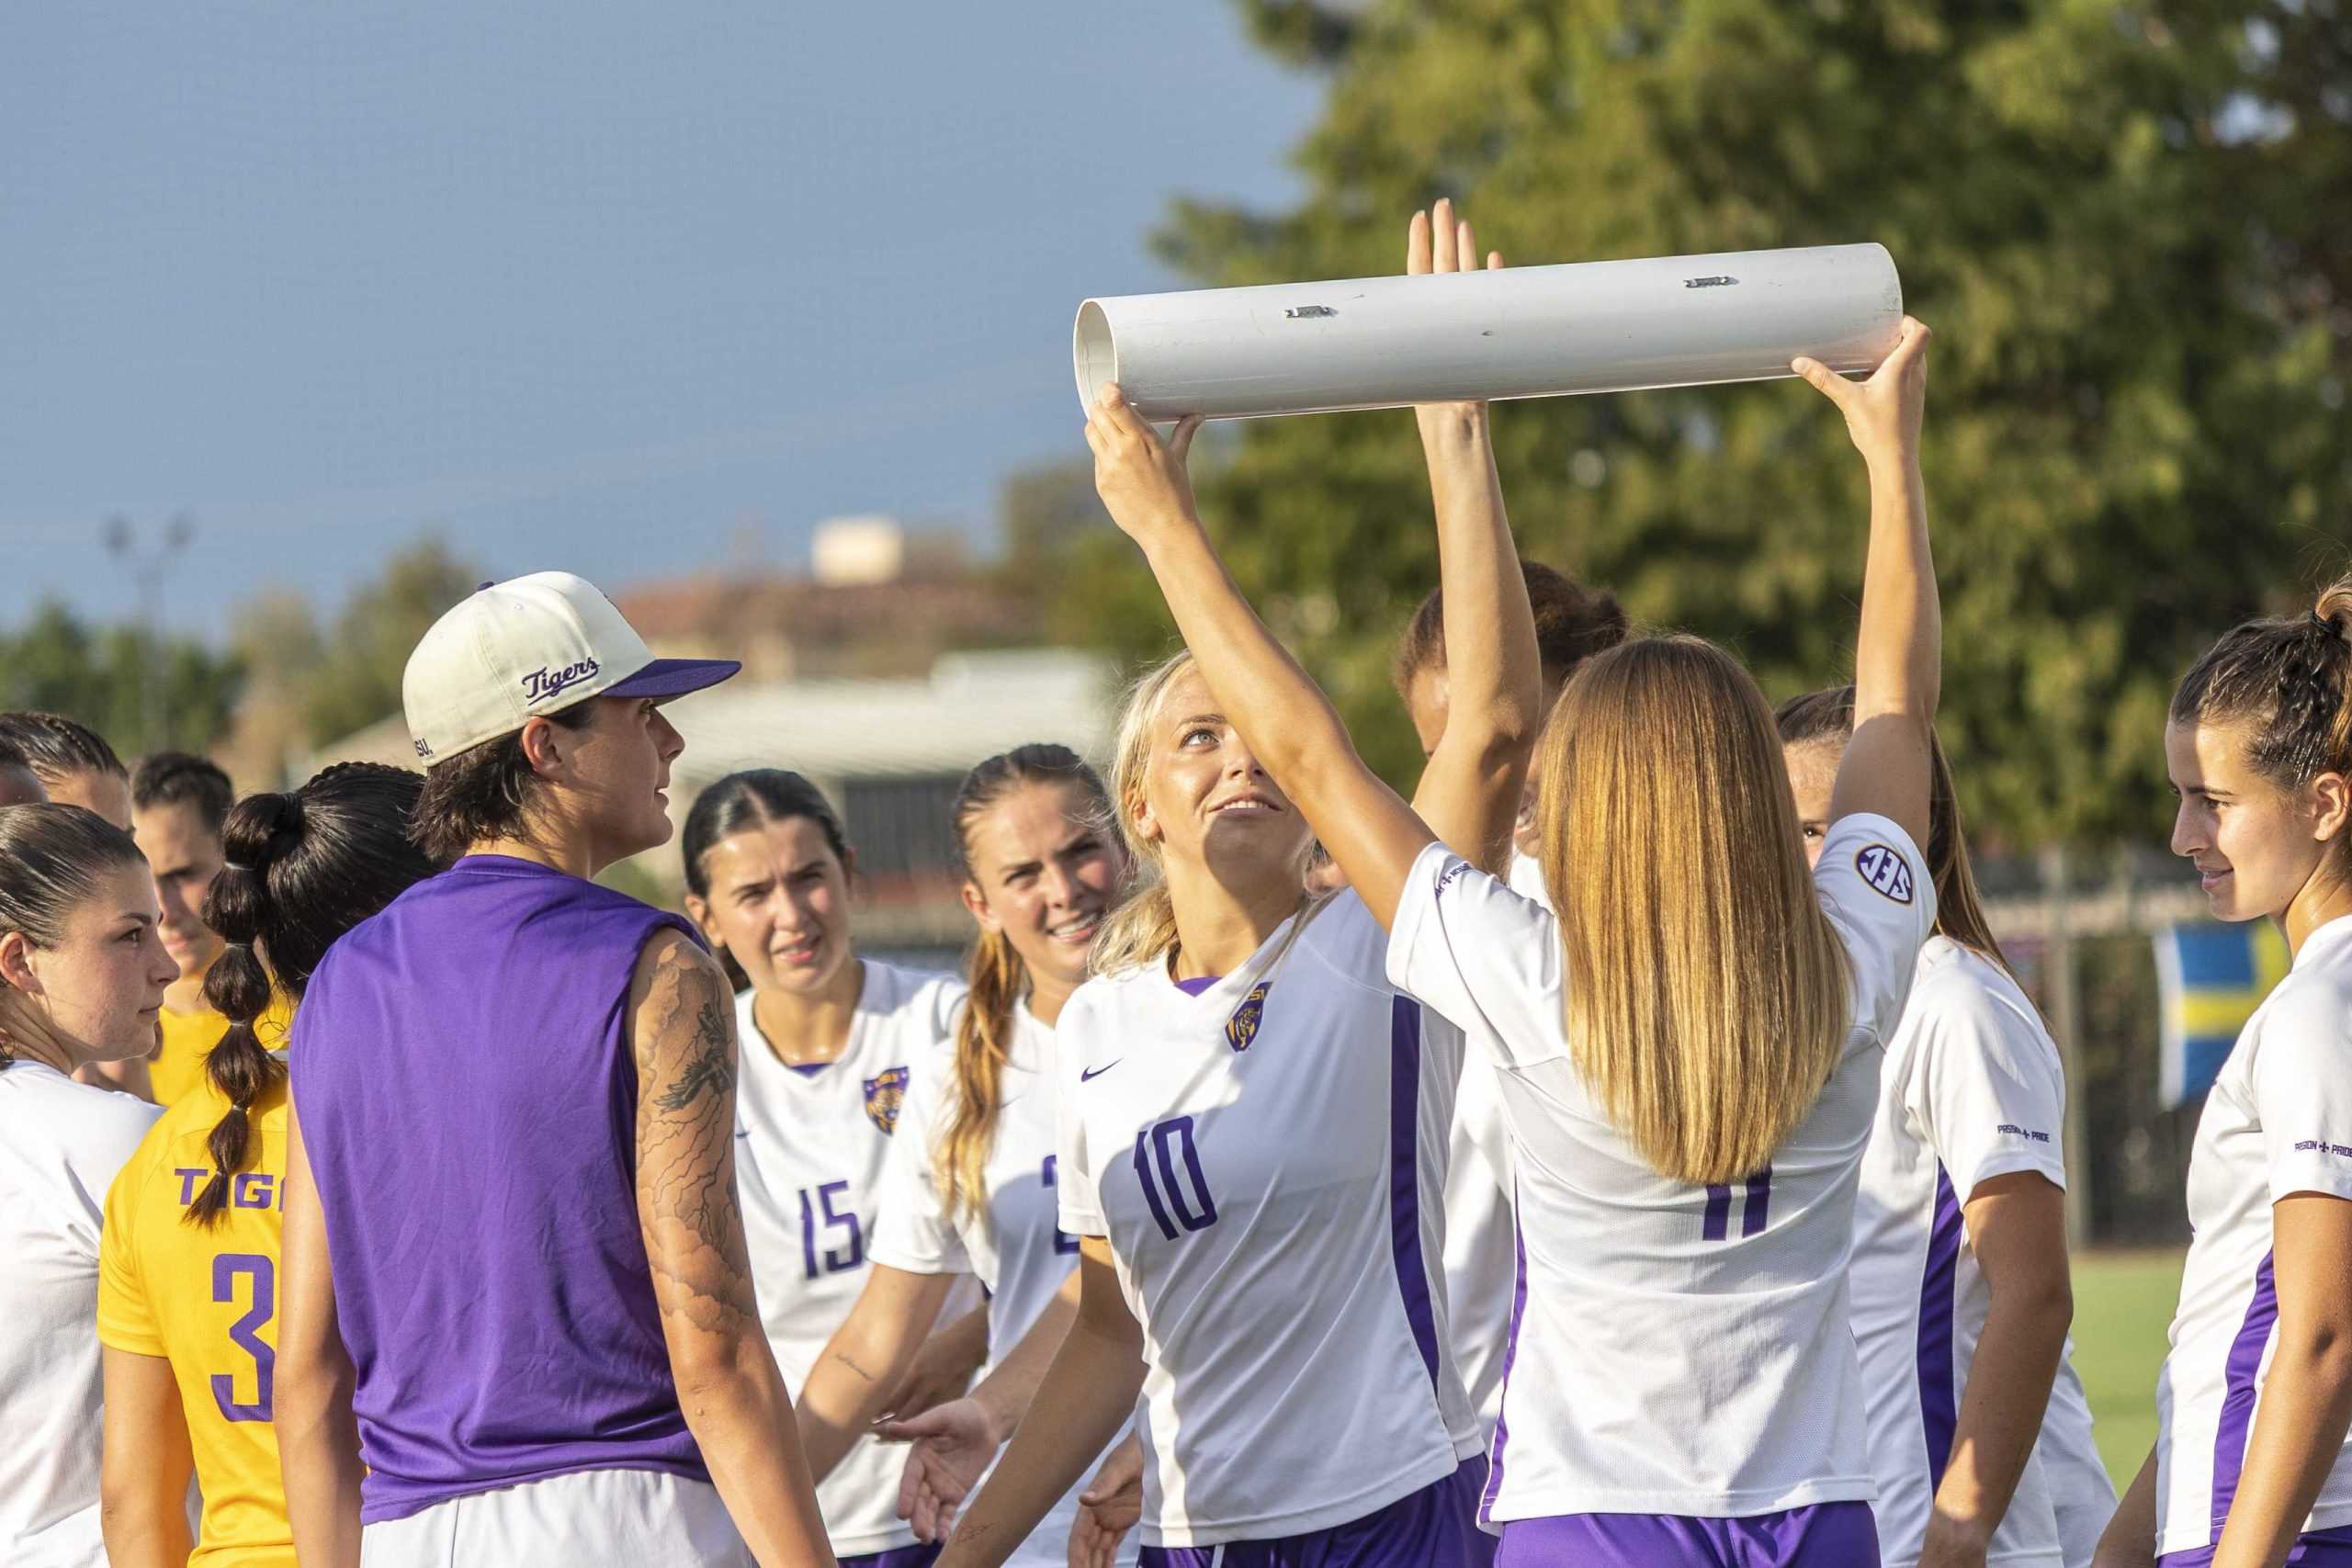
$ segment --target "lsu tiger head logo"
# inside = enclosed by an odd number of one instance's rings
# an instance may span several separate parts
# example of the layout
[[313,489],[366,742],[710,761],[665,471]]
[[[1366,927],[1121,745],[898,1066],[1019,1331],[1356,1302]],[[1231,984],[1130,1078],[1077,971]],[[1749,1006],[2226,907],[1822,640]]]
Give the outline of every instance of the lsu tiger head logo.
[[1913,902],[1913,883],[1911,870],[1905,858],[1888,845],[1872,842],[1857,852],[1855,864],[1865,883],[1875,891],[1895,903],[1907,906]]
[[1237,1053],[1246,1051],[1253,1042],[1261,1023],[1265,1000],[1271,983],[1262,981],[1254,986],[1226,1022],[1225,1034],[1230,1048]]
[[887,1136],[894,1134],[909,1079],[908,1068],[900,1066],[887,1068],[875,1077],[863,1080],[865,1111],[870,1121]]

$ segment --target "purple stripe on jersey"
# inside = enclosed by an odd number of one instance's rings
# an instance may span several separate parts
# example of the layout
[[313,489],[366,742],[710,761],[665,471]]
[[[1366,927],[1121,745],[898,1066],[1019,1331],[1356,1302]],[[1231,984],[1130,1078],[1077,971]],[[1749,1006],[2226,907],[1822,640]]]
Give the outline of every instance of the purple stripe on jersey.
[[871,1553],[842,1557],[838,1560],[840,1568],[929,1568],[944,1551],[944,1543],[914,1545]]
[[[2307,1533],[2299,1537],[2283,1561],[2287,1568],[2352,1568],[2352,1529],[2340,1528]],[[2165,1554],[2157,1559],[2159,1568],[2211,1568],[2218,1546],[2211,1545],[2190,1551]]]
[[1731,1193],[1728,1184],[1710,1184],[1708,1188],[1702,1223],[1702,1240],[1720,1241],[1727,1239]]
[[1917,1336],[1917,1359],[1924,1441],[1930,1479],[1930,1495],[1939,1488],[1950,1458],[1956,1429],[1957,1409],[1954,1361],[1954,1326],[1957,1267],[1962,1235],[1962,1218],[1956,1194],[1940,1162],[1937,1168],[1935,1203],[1922,1279]]
[[1769,1162],[1765,1168],[1747,1179],[1742,1227],[1742,1238],[1753,1237],[1766,1229],[1768,1222],[1771,1171]]
[[1190,996],[1197,997],[1204,994],[1221,980],[1222,976],[1207,976],[1178,980],[1174,982],[1178,988]]
[[1509,1432],[1507,1418],[1511,1375],[1527,1300],[1528,1269],[1523,1234],[1517,1216],[1521,1213],[1514,1174],[1511,1213],[1513,1217],[1515,1253],[1514,1297],[1509,1321],[1502,1368],[1501,1389],[1491,1450],[1489,1472],[1479,1505],[1479,1519],[1491,1523],[1491,1511],[1502,1486]]
[[1140,1568],[1483,1568],[1488,1560],[1486,1539],[1473,1521],[1473,1506],[1485,1461],[1473,1458],[1448,1475],[1362,1517],[1328,1529],[1267,1540],[1179,1548],[1144,1546],[1139,1552]]
[[1720,1568],[1876,1568],[1881,1561],[1873,1516],[1866,1502],[1839,1502],[1738,1518],[1621,1514],[1585,1514],[1510,1521],[1505,1527],[1495,1568],[1549,1568],[1572,1563],[1578,1568],[1654,1568],[1669,1563]]
[[2257,1396],[2257,1384],[2262,1360],[2278,1316],[2273,1256],[2267,1252],[2256,1271],[2254,1293],[2225,1364],[2225,1391],[2218,1422],[2212,1474],[2211,1525],[2216,1544],[2233,1501],[2239,1481]]
[[1415,1340],[1434,1385],[1437,1379],[1439,1348],[1429,1278],[1423,1257],[1418,1175],[1418,1119],[1420,1088],[1420,1005],[1405,997],[1392,998],[1391,1128],[1391,1223],[1393,1257],[1404,1304]]

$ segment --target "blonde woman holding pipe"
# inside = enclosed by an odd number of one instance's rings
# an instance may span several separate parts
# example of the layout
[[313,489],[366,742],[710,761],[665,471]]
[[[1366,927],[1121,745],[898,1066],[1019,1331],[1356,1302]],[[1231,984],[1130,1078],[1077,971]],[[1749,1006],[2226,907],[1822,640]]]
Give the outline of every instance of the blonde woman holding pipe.
[[[1394,981],[1465,1029],[1498,1069],[1518,1179],[1522,1285],[1485,1507],[1507,1568],[1570,1562],[1591,1568],[1851,1568],[1878,1561],[1860,1384],[1846,1296],[1859,1172],[1876,1107],[1880,1062],[1935,913],[1927,865],[1928,737],[1939,685],[1939,620],[1917,457],[1928,331],[1906,321],[1900,344],[1867,384],[1849,385],[1811,360],[1795,367],[1840,407],[1871,471],[1872,507],[1857,659],[1857,727],[1839,771],[1819,872],[1809,874],[1771,716],[1751,677],[1722,650],[1691,637],[1641,637],[1594,658],[1571,680],[1544,733],[1541,861],[1557,916],[1466,860],[1360,761],[1331,707],[1249,610],[1195,517],[1181,458],[1113,393],[1097,404],[1089,431],[1112,516],[1142,546],[1212,694],[1392,935],[1385,956]],[[1526,601],[1506,551],[1498,551],[1485,636],[1448,636],[1453,697],[1447,728],[1516,709],[1494,669],[1534,667]]]
[[[1135,1413],[1146,1458],[1141,1562],[1148,1568],[1314,1562],[1325,1568],[1464,1568],[1476,1560],[1477,1423],[1445,1348],[1442,1191],[1461,1039],[1385,980],[1382,931],[1356,893],[1314,900],[1302,891],[1310,829],[1242,737],[1243,716],[1211,694],[1193,647],[1139,682],[1121,724],[1112,795],[1147,880],[1100,938],[1095,977],[1066,1007],[1061,1024],[1060,1225],[1080,1237],[1080,1312],[1010,1447],[940,1560],[948,1568],[995,1568]],[[1479,405],[1423,409],[1454,647],[1454,716],[1422,779],[1420,806],[1456,844],[1501,868],[1538,701],[1532,633]],[[1434,230],[1417,215],[1408,252],[1411,271],[1450,271],[1476,251],[1442,205]],[[1090,423],[1100,483],[1115,513],[1133,502],[1136,466],[1104,446],[1106,414]],[[1189,508],[1180,461],[1146,432],[1166,492]]]

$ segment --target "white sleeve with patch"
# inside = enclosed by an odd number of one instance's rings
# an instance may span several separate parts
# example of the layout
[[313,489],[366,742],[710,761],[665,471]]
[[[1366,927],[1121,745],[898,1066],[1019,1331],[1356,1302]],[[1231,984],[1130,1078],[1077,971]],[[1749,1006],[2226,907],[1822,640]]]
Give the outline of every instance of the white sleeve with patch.
[[2063,1127],[2065,1088],[2058,1052],[2029,1005],[1987,960],[1964,953],[1953,967],[1934,976],[1912,998],[1913,1025],[1921,1031],[1906,1099],[1964,1206],[1978,1183],[2018,1171],[2037,1171],[2062,1190],[2065,1185]]
[[2258,1053],[2252,1066],[2254,1092],[2265,1148],[2270,1199],[2274,1202],[2298,1192],[2313,1192],[2352,1200],[2352,1019],[2341,1006],[2342,993],[2332,986],[2311,986],[2277,997],[2278,1007],[2264,1018]]
[[1890,818],[1859,812],[1837,819],[1827,830],[1814,874],[1816,896],[1850,957],[1854,1028],[1865,1031],[1882,1043],[1892,1039],[1909,993],[1918,953],[1935,926],[1935,892],[1923,857],[1904,829]]
[[924,1071],[913,1072],[885,1162],[871,1260],[911,1273],[945,1275],[970,1272],[972,1267],[958,1232],[947,1220],[935,1173],[935,1152],[945,1131],[946,1111],[955,1092],[953,1049],[949,1044]]
[[1097,1174],[1089,1154],[1079,1091],[1102,1041],[1101,1018],[1088,993],[1102,984],[1091,980],[1071,996],[1057,1026],[1056,1097],[1057,1138],[1056,1189],[1058,1230],[1079,1237],[1107,1235],[1108,1227],[1102,1211]]
[[1562,1006],[1564,964],[1556,920],[1548,909],[1473,866],[1441,842],[1430,842],[1415,860],[1402,887],[1385,959],[1390,982],[1474,1037],[1483,1041],[1504,1070],[1524,1069],[1567,1056]]

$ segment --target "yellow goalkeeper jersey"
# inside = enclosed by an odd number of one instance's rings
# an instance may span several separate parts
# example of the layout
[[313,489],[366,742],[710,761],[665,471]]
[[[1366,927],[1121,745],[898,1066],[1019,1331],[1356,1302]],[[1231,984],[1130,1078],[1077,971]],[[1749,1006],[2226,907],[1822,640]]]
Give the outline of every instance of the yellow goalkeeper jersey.
[[282,1079],[252,1106],[248,1161],[232,1179],[229,1206],[209,1227],[189,1223],[187,1213],[213,1173],[205,1141],[229,1103],[208,1080],[200,1079],[158,1120],[113,1183],[106,1205],[100,1242],[98,1336],[107,1348],[168,1359],[178,1388],[204,1504],[199,1537],[189,1568],[209,1563],[247,1568],[296,1568],[272,1418],[277,1282],[288,1140],[288,1093]]

